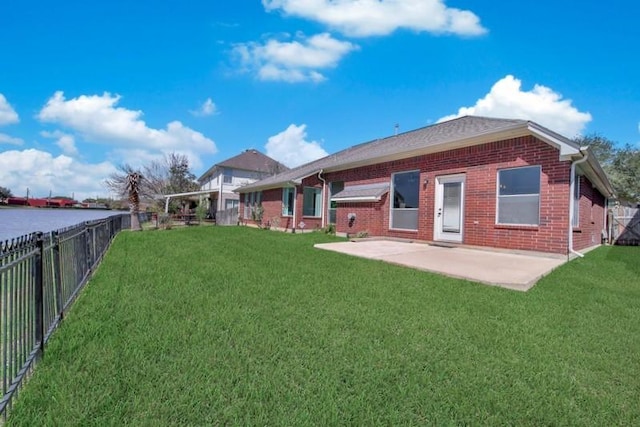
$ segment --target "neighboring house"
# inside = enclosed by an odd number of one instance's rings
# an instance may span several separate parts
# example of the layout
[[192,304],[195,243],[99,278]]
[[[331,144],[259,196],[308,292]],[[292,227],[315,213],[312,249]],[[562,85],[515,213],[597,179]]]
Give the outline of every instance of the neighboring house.
[[262,179],[287,170],[288,168],[275,160],[254,149],[248,149],[238,155],[213,165],[198,180],[200,188],[199,194],[208,194],[210,202],[210,214],[215,217],[215,212],[239,207],[239,195],[234,190]]
[[259,200],[263,209],[263,223],[268,221],[271,226],[294,231],[299,228],[312,229],[334,224],[338,233],[353,235],[360,233],[376,236],[566,254],[600,244],[606,227],[605,200],[613,196],[613,187],[588,147],[581,147],[571,140],[530,121],[467,116],[412,131],[358,145],[238,189],[243,203],[255,206]]

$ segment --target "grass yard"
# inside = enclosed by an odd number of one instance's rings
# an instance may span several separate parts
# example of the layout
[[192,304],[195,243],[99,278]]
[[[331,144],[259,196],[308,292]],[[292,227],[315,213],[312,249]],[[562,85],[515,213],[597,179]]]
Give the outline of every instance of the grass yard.
[[8,425],[306,425],[417,425],[421,424],[526,425],[640,425],[640,247],[603,247],[554,271],[526,294],[315,249],[313,243],[335,240],[320,233],[294,235],[240,227],[196,227],[187,229],[120,234],[100,268],[50,342],[44,357],[18,399]]

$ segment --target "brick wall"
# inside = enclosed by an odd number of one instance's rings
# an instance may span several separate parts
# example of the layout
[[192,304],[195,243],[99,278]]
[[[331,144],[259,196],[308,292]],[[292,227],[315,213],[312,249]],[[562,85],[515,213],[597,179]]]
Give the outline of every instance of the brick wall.
[[573,246],[575,250],[587,248],[601,243],[601,234],[604,227],[604,219],[606,210],[605,205],[605,199],[602,195],[591,183],[585,176],[580,176],[580,183],[579,218],[579,223],[573,230]]
[[[388,195],[376,203],[356,203],[338,204],[336,231],[352,234],[365,230],[371,235],[408,238],[430,241],[434,239],[435,182],[437,176],[464,173],[466,178],[463,244],[559,253],[567,253],[568,244],[569,186],[570,162],[559,162],[559,151],[532,136],[528,136],[470,147],[326,174],[327,182],[344,181],[346,186],[390,181],[391,173],[413,170],[420,170],[419,226],[417,231],[398,231],[389,229],[389,219],[390,203]],[[497,173],[499,169],[529,165],[538,165],[542,166],[540,196],[540,225],[533,227],[505,226],[496,225],[496,199]],[[356,213],[356,221],[349,227],[347,214]]]
[[[322,184],[316,176],[307,178],[303,181],[302,185],[296,186],[295,215],[291,216],[282,216],[282,206],[283,190],[281,188],[262,191],[263,224],[268,223],[273,227],[291,230],[295,228],[298,232],[303,221],[305,230],[312,230],[321,227],[321,217],[315,217],[303,216],[303,189],[305,186],[310,187],[322,188]],[[241,195],[240,215],[244,213],[244,200],[245,194]],[[245,222],[249,224],[254,224],[249,218]]]
[[[548,252],[566,254],[568,249],[570,161],[560,162],[558,150],[531,136],[527,136],[470,147],[331,173],[324,173],[325,182],[344,181],[346,186],[384,182],[389,184],[392,173],[414,170],[420,171],[420,189],[417,231],[389,230],[390,206],[389,194],[385,194],[379,202],[353,203],[339,203],[336,215],[336,228],[338,232],[354,235],[365,231],[371,236],[396,237],[429,241],[434,241],[434,219],[436,176],[465,174],[465,185],[463,243],[469,245]],[[509,226],[496,224],[496,198],[498,169],[529,165],[541,165],[540,208],[539,226]],[[322,182],[314,175],[304,179],[301,185],[296,187],[295,216],[282,216],[282,188],[263,191],[262,204],[264,211],[263,222],[285,229],[299,229],[299,223],[303,221],[307,230],[322,227],[321,218],[303,217],[303,186],[322,188]],[[599,244],[605,209],[604,197],[582,176],[580,208],[580,225],[573,235],[575,250]],[[357,219],[350,224],[348,217],[353,213]],[[243,194],[240,210],[242,214],[244,199]],[[324,194],[326,207],[328,202],[328,194]]]

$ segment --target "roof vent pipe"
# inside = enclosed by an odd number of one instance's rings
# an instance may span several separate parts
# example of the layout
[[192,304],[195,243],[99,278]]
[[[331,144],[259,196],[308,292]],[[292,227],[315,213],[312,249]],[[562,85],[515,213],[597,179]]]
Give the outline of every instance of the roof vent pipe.
[[399,131],[399,125],[397,122],[394,126],[394,131],[395,129],[394,136],[397,136]]
[[581,147],[580,152],[584,154],[582,158],[572,162],[570,172],[570,185],[569,216],[568,239],[568,243],[569,255],[572,254],[576,255],[581,258],[585,255],[573,249],[573,219],[575,208],[575,198],[574,196],[576,183],[575,182],[575,175],[576,165],[583,163],[587,161],[589,157],[588,147]]

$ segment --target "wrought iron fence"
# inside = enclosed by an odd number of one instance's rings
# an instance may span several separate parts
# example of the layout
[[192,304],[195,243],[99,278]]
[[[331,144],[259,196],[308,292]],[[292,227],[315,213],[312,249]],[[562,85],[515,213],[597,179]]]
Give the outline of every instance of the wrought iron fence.
[[[72,303],[102,258],[116,234],[123,229],[130,228],[130,215],[125,214],[83,223],[47,233],[34,233],[0,243],[0,356],[2,375],[2,399],[0,403],[0,421],[6,419],[12,403],[24,381],[44,351],[45,344],[64,316],[65,312]],[[148,218],[141,216],[141,221]]]

